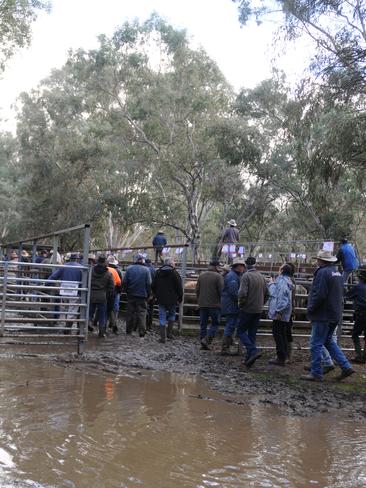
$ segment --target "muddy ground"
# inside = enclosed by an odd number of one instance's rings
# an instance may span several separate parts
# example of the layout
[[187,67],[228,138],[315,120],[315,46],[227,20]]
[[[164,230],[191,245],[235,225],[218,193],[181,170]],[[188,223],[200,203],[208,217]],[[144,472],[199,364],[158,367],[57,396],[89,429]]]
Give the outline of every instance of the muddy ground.
[[[308,364],[309,352],[301,350],[295,351],[293,364],[283,367],[269,365],[268,360],[275,355],[273,351],[265,350],[262,357],[249,369],[242,365],[240,356],[224,357],[220,355],[221,339],[214,340],[212,351],[202,351],[196,338],[184,336],[175,338],[165,344],[159,344],[157,332],[152,332],[142,338],[122,334],[118,336],[110,335],[105,339],[90,338],[85,353],[79,357],[74,353],[47,354],[43,357],[59,364],[87,371],[114,374],[130,374],[139,375],[141,370],[150,370],[199,375],[207,380],[211,388],[224,394],[227,402],[277,405],[284,414],[307,416],[327,412],[355,419],[366,418],[366,365],[355,365],[357,373],[340,383],[334,379],[340,372],[339,368],[327,375],[323,383],[309,383],[298,379],[304,372],[304,366]],[[271,339],[261,337],[258,342],[262,344]],[[352,358],[352,352],[347,355]]]

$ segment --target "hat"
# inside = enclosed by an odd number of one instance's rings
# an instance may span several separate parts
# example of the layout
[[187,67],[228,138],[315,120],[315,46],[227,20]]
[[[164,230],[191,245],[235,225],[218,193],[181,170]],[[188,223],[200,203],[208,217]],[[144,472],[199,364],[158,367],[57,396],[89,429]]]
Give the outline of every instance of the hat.
[[88,260],[96,260],[96,255],[92,253],[89,253],[88,256]]
[[331,254],[333,253],[329,252],[331,251],[319,250],[316,257],[313,259],[317,259],[328,262],[334,262],[338,261],[337,257]]
[[69,258],[71,260],[75,260],[79,258],[79,253],[77,252],[71,252]]
[[236,221],[233,219],[232,219],[228,221],[228,223],[231,227],[232,226],[236,227],[237,225]]
[[106,257],[103,255],[99,255],[97,259],[97,263],[100,264],[105,265],[106,261]]
[[135,258],[135,262],[144,262],[144,257],[141,253],[137,253],[139,254],[136,254]]
[[114,258],[116,257],[112,255],[109,255],[107,259],[108,264],[115,265],[116,267],[119,263],[118,259]]
[[159,234],[163,234],[165,232],[161,229],[159,229],[157,233]]
[[29,257],[29,253],[25,250],[22,250],[21,252],[21,256],[24,257]]
[[252,266],[256,264],[256,258],[254,256],[250,256],[245,260],[245,264],[251,266]]
[[245,263],[243,259],[244,258],[236,258],[233,260],[232,267],[233,267],[237,265],[245,265]]

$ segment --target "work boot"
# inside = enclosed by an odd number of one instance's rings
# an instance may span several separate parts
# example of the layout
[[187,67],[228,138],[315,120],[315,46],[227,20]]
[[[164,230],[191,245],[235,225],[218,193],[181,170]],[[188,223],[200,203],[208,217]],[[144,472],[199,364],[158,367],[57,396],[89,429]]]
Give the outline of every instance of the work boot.
[[269,360],[269,364],[274,365],[281,366],[285,366],[285,361],[281,361],[277,358],[274,358]]
[[168,321],[167,330],[167,337],[169,340],[173,339],[173,333],[174,321]]
[[362,350],[361,345],[359,340],[354,340],[354,347],[356,355],[355,358],[351,359],[351,361],[352,363],[361,364],[365,362],[364,357],[363,351]]
[[307,374],[309,375],[302,375],[301,374],[300,379],[307,381],[316,382],[321,382],[323,381],[322,377],[318,376],[315,376],[311,374]]
[[209,344],[208,338],[209,340],[208,336],[205,337],[200,340],[201,348],[201,350],[210,350],[208,343]]
[[230,347],[232,342],[232,338],[229,336],[224,336],[223,338],[221,350],[221,355],[225,356],[226,355],[230,355]]
[[349,368],[347,369],[342,369],[342,371],[340,375],[335,378],[337,381],[341,381],[351,375],[355,373],[356,372],[353,368]]
[[166,341],[166,326],[160,326],[160,337],[159,342],[161,343],[165,343]]
[[92,323],[89,323],[88,327],[88,331],[90,332],[94,332],[94,326],[93,328]]
[[109,324],[109,328],[113,328],[112,329],[116,326],[116,313],[115,311],[111,311],[110,314]]
[[118,327],[115,325],[112,330],[112,332],[116,335],[118,335]]
[[260,351],[258,351],[255,353],[246,360],[244,364],[248,367],[251,367],[255,362],[258,359],[262,356],[262,352]]

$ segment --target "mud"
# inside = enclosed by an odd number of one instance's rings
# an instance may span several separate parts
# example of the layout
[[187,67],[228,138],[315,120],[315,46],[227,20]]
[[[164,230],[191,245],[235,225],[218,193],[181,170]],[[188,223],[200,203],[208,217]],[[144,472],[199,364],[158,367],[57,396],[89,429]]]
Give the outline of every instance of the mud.
[[[335,380],[339,369],[327,375],[323,383],[308,383],[299,379],[304,372],[304,366],[308,364],[309,351],[295,351],[294,363],[285,367],[272,366],[267,363],[273,355],[273,351],[266,351],[250,370],[242,365],[240,356],[224,357],[220,355],[220,340],[214,341],[212,351],[201,351],[197,339],[190,337],[178,337],[164,344],[159,344],[157,333],[151,333],[142,338],[122,334],[116,337],[110,336],[103,340],[90,338],[85,354],[79,356],[70,352],[41,355],[47,360],[86,372],[98,372],[118,375],[123,374],[140,375],[142,370],[165,371],[165,372],[198,375],[208,381],[210,388],[224,394],[225,401],[232,403],[256,405],[277,405],[283,415],[307,416],[324,413],[355,419],[364,419],[366,415],[366,366],[355,366],[357,374],[340,383]],[[202,399],[208,399],[203,394]]]

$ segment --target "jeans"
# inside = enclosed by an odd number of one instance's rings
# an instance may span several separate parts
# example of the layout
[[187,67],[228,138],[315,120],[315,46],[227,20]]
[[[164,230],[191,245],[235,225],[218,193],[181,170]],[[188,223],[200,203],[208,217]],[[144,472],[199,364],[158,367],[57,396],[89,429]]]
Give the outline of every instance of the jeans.
[[107,304],[108,303],[105,302],[101,303],[90,303],[89,313],[89,317],[91,321],[95,312],[96,314],[99,325],[99,331],[100,333],[104,333],[106,329],[107,315]]
[[224,336],[227,337],[232,337],[236,328],[238,324],[238,321],[239,313],[235,314],[228,314],[226,317],[226,323],[224,331]]
[[238,328],[237,334],[242,344],[246,347],[248,360],[252,356],[258,352],[256,345],[256,335],[260,320],[261,314],[259,313],[249,313],[241,311],[239,315],[239,319]]
[[139,297],[127,296],[127,302],[126,325],[126,333],[131,334],[133,330],[138,329],[140,337],[141,336],[145,335],[146,329],[147,300],[143,297]]
[[114,298],[113,311],[118,312],[119,312],[120,304],[120,293],[116,293]]
[[277,320],[273,320],[272,326],[272,330],[274,341],[275,339],[277,357],[279,361],[284,363],[288,355],[287,329],[289,325],[288,323],[283,321]]
[[335,360],[342,370],[346,370],[352,368],[341,349],[337,344],[334,335],[337,324],[331,323],[327,321],[313,321],[312,324],[311,349],[311,373],[313,376],[321,378],[323,373],[322,368],[322,350],[324,345],[331,357],[331,358]]
[[[199,307],[200,319],[200,339],[202,339],[208,335],[210,337],[214,337],[216,333],[219,326],[220,318],[220,308]],[[207,331],[208,321],[210,316],[211,318],[211,325],[208,331]]]
[[[321,358],[321,363],[323,367],[327,367],[334,366],[334,364],[331,356],[325,346],[322,347]],[[312,342],[313,338],[314,331],[313,327],[311,331],[310,342],[310,349],[311,347]],[[337,340],[336,327],[333,333],[334,340],[337,342]]]
[[167,321],[173,321],[175,320],[176,310],[176,305],[171,305],[167,306],[159,304],[158,308],[159,312],[159,322],[161,327],[165,327],[167,323]]

